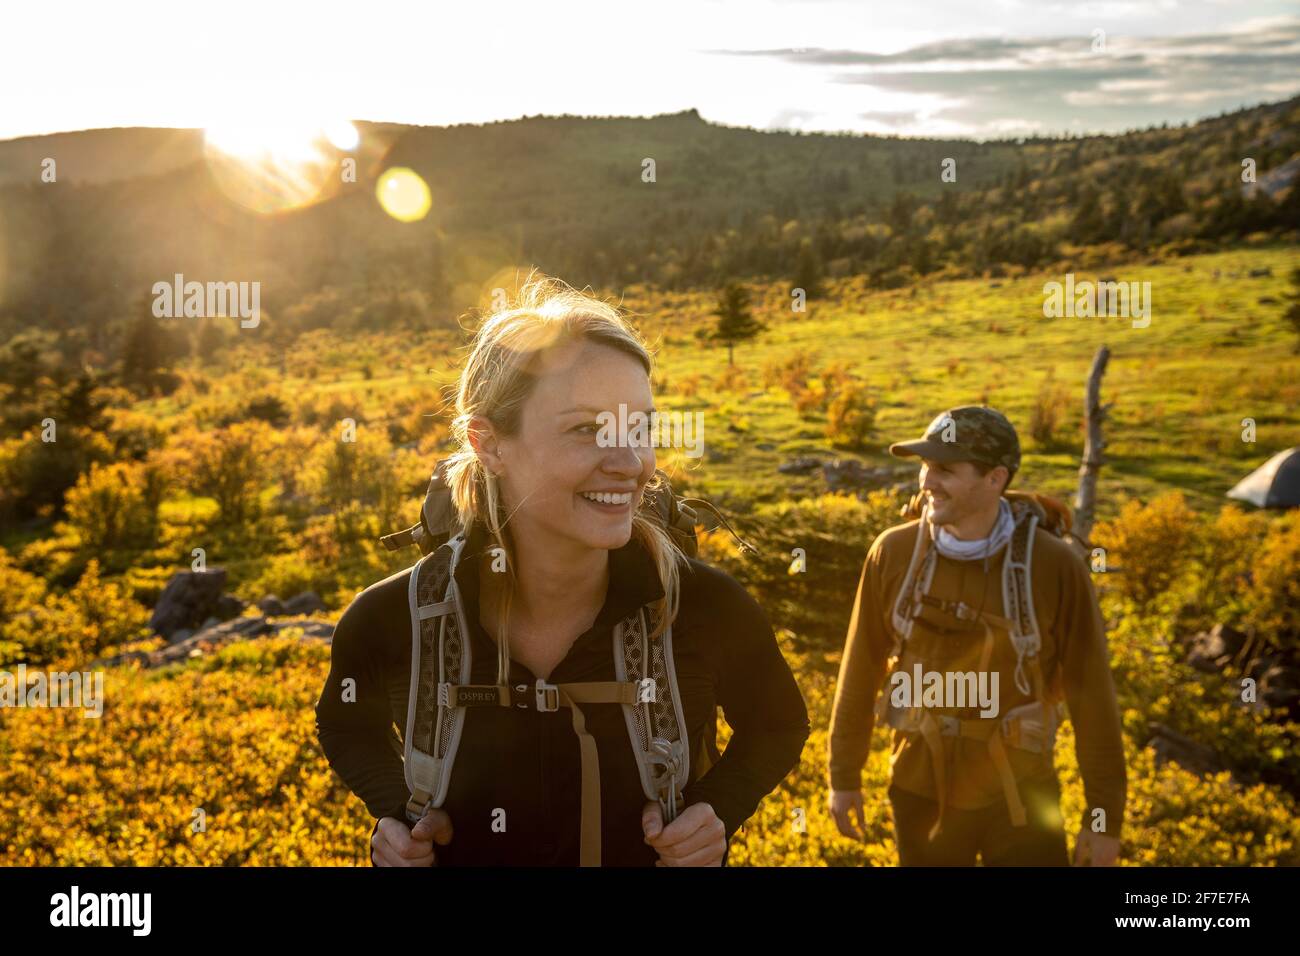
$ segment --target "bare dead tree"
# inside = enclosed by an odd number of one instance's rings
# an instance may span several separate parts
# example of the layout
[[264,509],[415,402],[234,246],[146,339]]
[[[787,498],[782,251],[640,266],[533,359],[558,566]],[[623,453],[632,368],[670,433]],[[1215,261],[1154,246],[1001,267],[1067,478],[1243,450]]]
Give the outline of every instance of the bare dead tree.
[[1086,442],[1080,469],[1072,532],[1074,537],[1081,542],[1088,542],[1095,519],[1096,491],[1098,475],[1104,460],[1104,442],[1102,432],[1102,425],[1111,406],[1100,402],[1101,383],[1110,355],[1108,347],[1103,344],[1096,353],[1087,382],[1085,404]]

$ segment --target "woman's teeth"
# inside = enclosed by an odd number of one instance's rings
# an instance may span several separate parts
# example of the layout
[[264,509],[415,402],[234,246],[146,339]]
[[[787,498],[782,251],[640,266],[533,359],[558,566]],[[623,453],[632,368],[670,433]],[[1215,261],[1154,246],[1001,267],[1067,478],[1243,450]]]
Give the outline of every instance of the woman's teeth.
[[613,505],[621,505],[630,503],[632,496],[631,492],[620,493],[588,492],[581,493],[581,496],[587,499],[595,502]]

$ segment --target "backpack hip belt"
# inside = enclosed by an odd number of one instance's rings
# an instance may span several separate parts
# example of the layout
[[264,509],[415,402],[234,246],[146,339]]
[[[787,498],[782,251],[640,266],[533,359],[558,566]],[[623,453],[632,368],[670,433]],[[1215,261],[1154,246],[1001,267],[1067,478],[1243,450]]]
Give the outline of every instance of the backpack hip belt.
[[412,570],[408,595],[412,625],[412,661],[405,745],[405,777],[411,793],[406,815],[414,823],[431,807],[440,807],[446,798],[468,707],[523,707],[549,713],[568,706],[580,748],[582,785],[580,866],[600,866],[601,853],[600,772],[596,742],[587,730],[581,704],[617,704],[622,707],[644,794],[661,805],[666,824],[678,815],[690,768],[686,729],[672,656],[671,627],[652,640],[643,606],[613,628],[613,653],[616,681],[551,684],[539,679],[535,685],[471,685],[470,631],[454,572],[467,540],[462,532],[420,560]]

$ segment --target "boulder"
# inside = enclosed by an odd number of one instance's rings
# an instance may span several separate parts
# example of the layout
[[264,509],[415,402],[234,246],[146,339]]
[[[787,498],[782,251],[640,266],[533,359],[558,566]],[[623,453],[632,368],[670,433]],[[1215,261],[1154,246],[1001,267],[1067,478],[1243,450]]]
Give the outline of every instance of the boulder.
[[221,621],[226,621],[241,615],[247,604],[236,596],[224,593],[218,600],[212,614]]
[[286,613],[285,605],[277,595],[268,594],[259,600],[256,605],[257,609],[267,616],[280,616]]
[[320,596],[315,591],[307,591],[294,596],[283,603],[284,613],[296,615],[306,615],[327,610]]
[[824,463],[822,469],[828,490],[832,492],[843,490],[856,492],[889,486],[896,478],[895,472],[889,467],[869,467],[854,459],[845,459]]
[[223,593],[227,577],[225,569],[213,568],[202,571],[177,572],[167,583],[154,608],[149,624],[150,630],[170,640],[178,630],[195,628],[205,619],[213,614]]
[[1154,723],[1152,727],[1152,735],[1145,744],[1155,751],[1156,764],[1162,764],[1171,761],[1195,773],[1204,775],[1218,773],[1228,769],[1227,764],[1214,748],[1196,741],[1162,724]]

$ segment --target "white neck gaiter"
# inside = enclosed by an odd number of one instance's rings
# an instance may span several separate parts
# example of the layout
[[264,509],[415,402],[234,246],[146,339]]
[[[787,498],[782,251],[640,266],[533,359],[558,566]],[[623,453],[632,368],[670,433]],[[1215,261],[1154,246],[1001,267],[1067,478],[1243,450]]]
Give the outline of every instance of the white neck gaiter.
[[962,540],[955,537],[945,529],[930,524],[930,532],[937,549],[943,556],[957,560],[974,560],[986,558],[998,552],[1011,538],[1014,528],[1014,521],[1010,507],[1006,499],[1002,497],[999,501],[999,515],[990,535],[984,538],[972,540]]

